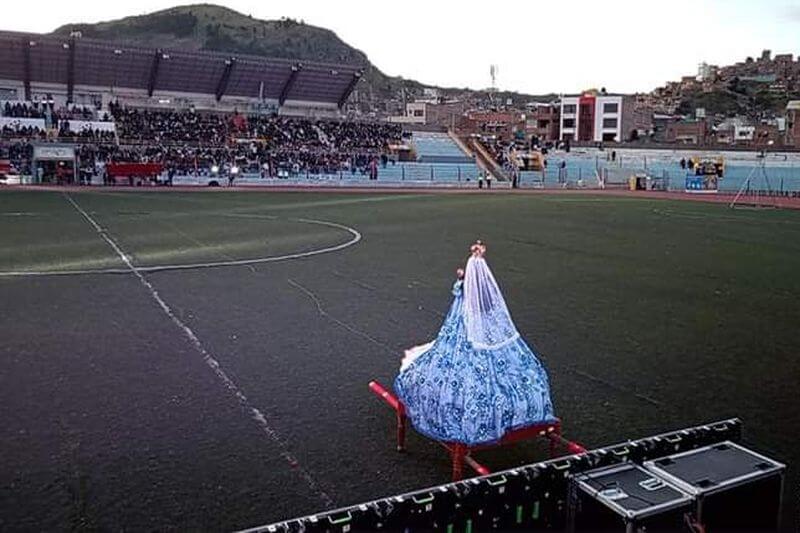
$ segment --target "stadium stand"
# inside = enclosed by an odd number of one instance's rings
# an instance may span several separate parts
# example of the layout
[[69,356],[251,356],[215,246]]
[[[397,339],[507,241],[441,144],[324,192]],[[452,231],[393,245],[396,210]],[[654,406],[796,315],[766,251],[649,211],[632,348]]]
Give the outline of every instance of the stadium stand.
[[467,181],[476,179],[479,169],[446,134],[418,134],[413,136],[419,161],[400,163],[393,146],[406,144],[399,124],[309,118],[313,116],[331,116],[323,110],[341,107],[361,77],[361,65],[338,65],[196,51],[184,51],[128,46],[74,36],[62,37],[0,31],[0,80],[14,87],[18,98],[0,103],[0,149],[31,181],[48,180],[34,164],[35,145],[50,141],[75,145],[76,174],[102,176],[107,164],[158,164],[170,177],[233,174],[253,177],[366,179],[392,181]]
[[164,110],[130,109],[111,103],[110,108],[117,125],[120,138],[124,141],[141,143],[142,142],[164,143],[201,142],[208,145],[219,145],[224,143],[228,132],[228,122],[224,115],[209,113],[179,112]]
[[[187,110],[140,109],[110,103],[108,113],[93,113],[112,120],[113,128],[103,131],[89,128],[79,129],[71,127],[83,121],[60,120],[58,129],[50,132],[58,141],[78,143],[77,158],[84,174],[101,174],[104,166],[110,163],[159,163],[172,176],[209,176],[215,166],[222,175],[235,167],[240,175],[287,178],[291,177],[353,179],[373,178],[385,181],[454,182],[476,180],[478,168],[447,136],[425,134],[422,143],[428,142],[430,159],[442,158],[445,162],[398,162],[390,147],[404,142],[400,125],[383,123],[312,119],[271,115],[254,115]],[[30,144],[48,137],[43,118],[13,120],[35,120],[43,126],[31,129],[6,128],[0,138],[17,145],[11,151],[15,166],[25,171],[30,170]],[[25,116],[89,116],[91,110],[71,109],[59,114],[40,104],[26,103],[8,103],[0,108]]]
[[383,173],[387,179],[395,179],[417,181],[438,181],[451,182],[476,180],[479,174],[479,170],[473,159],[465,153],[461,149],[446,133],[430,132],[413,132],[410,140],[416,154],[417,163],[405,163],[398,169]]
[[447,163],[466,164],[473,162],[446,133],[419,132],[415,132],[412,137],[412,141],[417,157],[417,161],[431,163]]
[[[71,131],[69,120],[62,120],[56,134],[59,141],[83,143],[77,154],[82,167],[91,168],[111,162],[159,162],[172,173],[207,175],[214,166],[223,169],[237,167],[239,172],[273,177],[294,175],[343,174],[363,176],[393,164],[387,149],[390,143],[399,142],[402,130],[396,125],[318,120],[273,116],[251,116],[202,112],[131,109],[111,104],[110,109],[117,130],[100,131],[89,129]],[[19,168],[27,168],[31,162],[23,160],[30,150],[22,147],[32,141],[43,140],[43,128],[28,129],[10,128],[2,130],[1,138],[17,146],[12,150]]]
[[301,62],[245,55],[232,56],[215,52],[171,50],[128,46],[74,36],[65,38],[35,34],[1,31],[0,36],[0,79],[19,82],[24,90],[23,100],[31,100],[34,86],[57,86],[65,88],[67,103],[73,103],[77,88],[84,92],[111,92],[122,89],[146,99],[156,94],[205,95],[209,101],[225,99],[252,103],[269,101],[281,106],[293,102],[312,102],[333,107],[342,106],[362,75],[363,65],[335,65],[313,62]]

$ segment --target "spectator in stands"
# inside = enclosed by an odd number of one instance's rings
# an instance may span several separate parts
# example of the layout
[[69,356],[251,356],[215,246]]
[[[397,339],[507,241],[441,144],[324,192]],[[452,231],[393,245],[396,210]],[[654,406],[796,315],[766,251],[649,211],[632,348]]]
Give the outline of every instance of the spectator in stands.
[[377,159],[374,158],[370,161],[369,166],[369,174],[370,180],[377,180],[378,178],[378,168]]
[[3,107],[3,116],[15,118],[45,118],[45,111],[44,106],[37,103],[18,102],[13,104],[7,101]]

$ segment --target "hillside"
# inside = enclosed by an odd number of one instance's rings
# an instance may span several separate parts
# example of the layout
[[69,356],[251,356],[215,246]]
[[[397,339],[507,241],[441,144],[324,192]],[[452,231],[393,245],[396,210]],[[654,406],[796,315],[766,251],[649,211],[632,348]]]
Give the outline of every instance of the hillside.
[[[51,34],[65,36],[76,30],[86,37],[142,46],[214,51],[235,54],[251,54],[290,59],[364,65],[365,70],[364,83],[358,87],[363,99],[367,98],[374,103],[384,103],[394,99],[394,111],[398,111],[397,104],[404,96],[412,98],[429,85],[399,77],[388,76],[370,62],[366,54],[343,41],[333,31],[291,19],[271,20],[260,20],[225,7],[211,4],[197,4],[176,7],[144,15],[93,24],[79,23],[66,24],[54,30]],[[485,92],[451,88],[441,88],[444,94],[463,97],[467,94],[483,99],[487,96]],[[512,97],[516,103],[532,100],[537,97],[511,92],[501,92],[496,95],[501,101]]]
[[775,93],[762,83],[744,82],[735,79],[730,81],[727,85],[719,84],[713,90],[706,92],[697,89],[685,91],[677,111],[684,114],[692,114],[696,108],[704,108],[708,114],[732,117],[738,115],[769,116],[780,114],[784,111],[789,100],[797,99],[800,94],[789,92]]
[[260,20],[221,6],[204,4],[172,8],[144,15],[93,24],[71,23],[55,29],[53,35],[69,35],[70,31],[81,30],[83,37],[107,40],[141,46],[214,51],[236,54],[236,53],[302,60],[365,65],[365,81],[376,95],[384,98],[402,89],[413,90],[423,87],[420,83],[387,76],[370,63],[366,55],[343,41],[332,31],[290,19],[274,20]]

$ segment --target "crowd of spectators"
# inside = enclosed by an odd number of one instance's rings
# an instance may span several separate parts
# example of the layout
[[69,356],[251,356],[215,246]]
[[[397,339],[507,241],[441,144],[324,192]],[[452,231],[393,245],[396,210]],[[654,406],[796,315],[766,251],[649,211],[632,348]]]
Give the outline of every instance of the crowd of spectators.
[[28,140],[45,141],[52,139],[64,142],[85,142],[108,143],[115,142],[115,134],[113,130],[105,130],[84,125],[80,127],[76,127],[67,120],[60,121],[54,136],[48,134],[48,129],[13,121],[0,125],[0,138],[8,140]]
[[[375,163],[388,164],[387,149],[390,144],[400,141],[403,130],[397,125],[375,123],[309,119],[271,115],[256,115],[203,113],[190,110],[182,111],[129,109],[112,103],[111,111],[115,120],[120,143],[129,149],[112,155],[112,159],[123,157],[136,160],[161,162],[179,174],[204,173],[213,166],[236,165],[242,172],[273,176],[288,174],[332,174],[342,172],[353,174],[368,174]],[[141,148],[131,148],[139,143]]]
[[11,122],[4,124],[0,129],[0,137],[6,139],[19,138],[29,140],[43,140],[47,138],[47,134],[46,130],[35,126],[29,126]]
[[172,144],[191,143],[206,145],[220,145],[235,139],[257,139],[267,143],[274,149],[291,149],[322,148],[332,150],[385,150],[389,143],[399,141],[403,130],[397,125],[327,120],[318,120],[270,115],[255,115],[203,113],[192,110],[181,111],[161,110],[143,110],[111,104],[110,108],[116,123],[120,139],[131,142],[156,142]]
[[514,143],[505,142],[494,136],[483,136],[478,139],[480,143],[491,156],[498,165],[502,168],[508,168],[510,164],[510,152],[514,147]]
[[61,107],[57,109],[50,103],[42,102],[14,102],[6,101],[1,108],[0,114],[5,117],[14,118],[50,119],[54,123],[60,120],[70,120],[93,121],[97,120],[106,121],[112,119],[107,113],[99,114],[96,109],[91,107],[74,105]]
[[88,126],[84,126],[74,129],[69,120],[62,120],[59,125],[58,134],[58,139],[61,141],[83,142],[114,143],[116,139],[114,130],[105,130]]
[[[115,123],[116,133],[87,127],[72,129],[69,120],[60,120],[57,132],[57,140],[76,142],[81,168],[99,169],[109,162],[158,162],[175,175],[206,175],[214,170],[236,167],[240,173],[274,177],[291,175],[344,173],[375,176],[379,166],[389,164],[388,146],[401,140],[402,130],[398,125],[377,123],[318,120],[270,115],[254,115],[207,113],[192,111],[148,110],[128,108],[111,103],[109,111]],[[46,139],[46,132],[33,128],[2,129],[0,137],[14,141],[19,146]],[[9,105],[10,113],[36,113],[38,108]],[[28,151],[20,149],[15,152],[23,159]]]
[[313,121],[299,118],[272,116],[254,116],[238,120],[236,115],[232,121],[240,126],[234,130],[234,134],[243,134],[252,138],[264,139],[276,146],[288,149],[310,147],[315,147],[333,150],[373,150],[382,151],[386,149],[387,145],[401,140],[402,129],[397,125],[376,123],[323,120]]
[[226,141],[228,134],[228,121],[224,115],[209,113],[199,113],[192,111],[179,112],[166,110],[149,110],[133,108],[128,108],[112,103],[110,107],[120,138],[128,142],[177,144],[186,143],[199,143],[207,145],[221,145]]
[[45,118],[46,110],[46,106],[37,102],[32,103],[16,102],[6,102],[2,108],[2,116],[14,118]]
[[25,174],[30,174],[31,168],[31,161],[33,154],[33,145],[29,142],[15,142],[7,143],[0,141],[0,159],[7,159],[16,170]]
[[334,152],[313,149],[297,150],[272,150],[259,143],[253,142],[228,146],[208,147],[175,145],[171,146],[150,144],[118,146],[114,144],[83,144],[78,147],[78,156],[84,165],[96,167],[100,164],[120,162],[162,163],[166,169],[177,175],[209,175],[213,168],[226,169],[236,166],[241,174],[258,175],[265,177],[312,174],[333,174],[342,173],[367,175],[373,165],[388,165],[388,159],[380,154],[367,152]]
[[108,113],[100,113],[94,108],[83,106],[72,106],[68,107],[64,107],[56,110],[55,117],[60,120],[101,121],[109,121],[111,118]]

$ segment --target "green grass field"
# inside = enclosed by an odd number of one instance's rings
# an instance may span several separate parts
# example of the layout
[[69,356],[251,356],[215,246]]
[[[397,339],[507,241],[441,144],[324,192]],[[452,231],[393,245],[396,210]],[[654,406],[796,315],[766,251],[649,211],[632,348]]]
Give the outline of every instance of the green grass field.
[[[550,373],[556,409],[569,435],[591,447],[735,415],[744,419],[746,442],[794,468],[800,463],[800,405],[795,394],[800,372],[800,211],[727,209],[724,205],[582,195],[516,195],[179,192],[150,193],[93,191],[68,193],[139,266],[147,267],[275,257],[340,245],[353,238],[346,229],[312,223],[309,219],[343,225],[362,234],[360,242],[327,254],[242,267],[217,267],[145,274],[169,304],[175,307],[254,401],[275,415],[276,426],[343,504],[447,480],[447,462],[421,438],[412,444],[427,452],[399,460],[392,454],[389,416],[365,391],[365,382],[375,376],[388,384],[396,373],[400,349],[426,340],[438,330],[455,268],[465,262],[468,245],[478,237],[488,243],[488,257],[520,331],[541,353]],[[124,269],[119,257],[60,192],[0,191],[0,316],[0,332],[12,339],[4,354],[26,342],[17,325],[27,317],[69,331],[71,324],[55,320],[58,304],[100,306],[98,293],[109,284],[108,295],[125,274],[12,277],[9,273]],[[337,478],[326,464],[336,460],[327,447],[350,440],[361,457],[352,458],[346,481]],[[243,507],[214,525],[227,528],[289,517]],[[150,308],[128,308],[142,291],[131,281],[113,303],[102,302],[118,318]],[[35,368],[11,364],[6,381],[47,388]],[[493,467],[508,466],[532,459],[525,449],[487,455]],[[306,402],[290,394],[301,375],[326,399]],[[142,515],[100,514],[100,526],[114,526]],[[39,349],[56,354],[78,341],[67,335]],[[91,339],[110,335],[102,317],[81,334]],[[317,510],[300,503],[279,508],[274,513],[299,513]],[[37,464],[21,445],[19,462],[32,468]],[[164,523],[174,519],[170,509],[153,512]],[[18,401],[9,389],[0,399],[13,408]],[[143,350],[157,351],[164,330]],[[289,282],[300,284],[316,297],[315,303]],[[58,408],[69,408],[70,394],[66,390]],[[327,438],[319,437],[319,425],[329,424]],[[202,495],[189,497],[192,504],[203,505]],[[792,472],[787,488],[798,480]],[[787,516],[797,515],[790,503]]]

